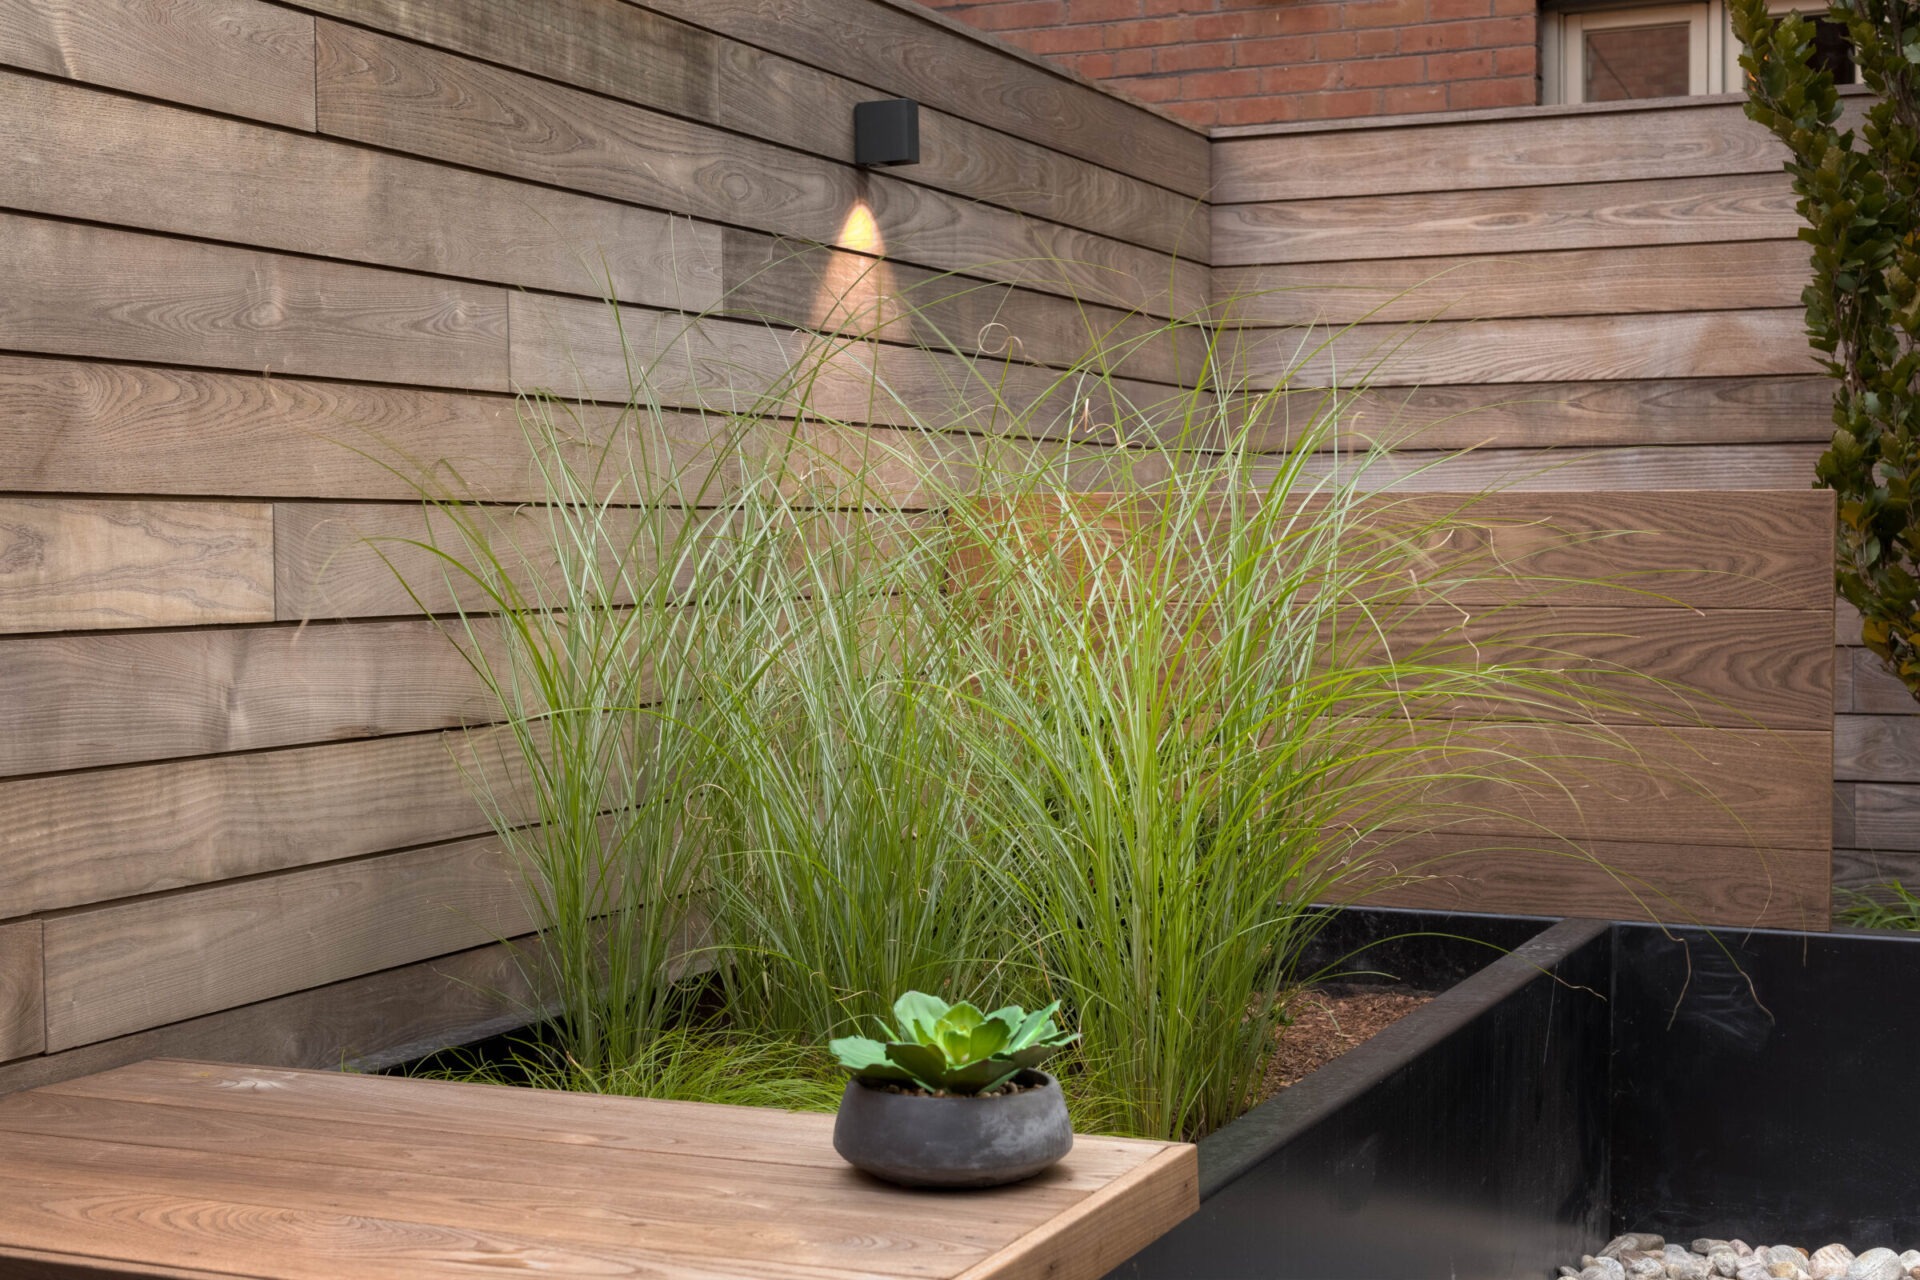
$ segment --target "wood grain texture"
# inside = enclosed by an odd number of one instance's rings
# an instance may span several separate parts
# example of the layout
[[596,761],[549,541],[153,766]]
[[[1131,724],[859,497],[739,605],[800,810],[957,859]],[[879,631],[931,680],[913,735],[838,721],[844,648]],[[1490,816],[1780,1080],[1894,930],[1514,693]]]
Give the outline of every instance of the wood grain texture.
[[17,351],[344,377],[471,389],[506,390],[506,299],[501,289],[96,227],[0,213],[0,346]]
[[720,299],[719,228],[622,204],[71,86],[0,72],[0,144],[19,161],[4,201],[15,209],[491,282],[701,311]]
[[45,1046],[45,1023],[43,1004],[42,923],[36,919],[0,925],[0,1062],[41,1053]]
[[[1432,449],[1723,445],[1796,442],[1825,444],[1831,435],[1831,384],[1822,376],[1802,377],[1740,377],[1413,387],[1364,391],[1345,401],[1338,438],[1342,444]],[[1310,407],[1324,392],[1300,392]]]
[[1196,311],[1206,305],[1206,269],[1196,263],[1168,262],[1163,254],[887,177],[354,28],[324,21],[319,24],[319,128],[328,134],[676,212],[852,249],[884,248],[889,256],[926,267],[974,272],[1039,288],[1068,287],[1092,299],[1162,314]]
[[[547,495],[527,443],[527,419],[512,397],[71,360],[0,356],[0,395],[9,409],[0,419],[0,451],[14,463],[7,482],[24,491],[110,492],[137,474],[141,489],[153,492],[417,501],[425,495],[495,502],[529,502]],[[695,468],[712,458],[716,485],[728,484],[715,424],[692,415],[629,416],[610,406],[566,405],[568,434],[579,442],[570,457],[585,469],[608,446],[660,467]],[[603,497],[616,480],[603,472]]]
[[[52,1191],[9,1219],[0,1244],[44,1248],[75,1181],[110,1165],[112,1193],[135,1202],[190,1186],[196,1203],[233,1209],[146,1219],[105,1214],[90,1248],[170,1264],[197,1250],[196,1263],[245,1257],[250,1275],[269,1277],[317,1276],[341,1259],[405,1259],[408,1276],[471,1275],[473,1254],[570,1273],[680,1277],[762,1276],[784,1280],[1030,1276],[1043,1256],[1059,1280],[1093,1280],[1105,1255],[1128,1238],[1154,1238],[1198,1203],[1193,1148],[1086,1136],[1059,1166],[1035,1181],[965,1197],[928,1198],[928,1210],[901,1220],[901,1192],[861,1178],[831,1155],[828,1116],[335,1075],[310,1083],[302,1072],[152,1061],[0,1101],[10,1175]],[[259,1208],[308,1227],[241,1254],[239,1232]],[[530,1106],[546,1132],[519,1136]],[[407,1104],[439,1122],[424,1130]]]
[[1199,1209],[1197,1148],[1183,1145],[1169,1148],[1115,1180],[1104,1192],[1057,1216],[964,1271],[958,1280],[1051,1280],[1055,1277],[1102,1277]]
[[1169,328],[1163,321],[1058,295],[960,276],[939,274],[890,261],[729,228],[725,233],[725,313],[930,348],[975,353],[1003,352],[1031,362],[1057,367],[1103,368],[1128,377],[1178,385],[1191,384],[1206,360],[1207,331],[1197,325]]
[[1854,831],[1851,843],[1867,849],[1910,852],[1920,851],[1920,786],[1876,782],[1855,784],[1853,788]]
[[0,633],[254,622],[273,617],[272,520],[268,505],[52,498],[0,498]]
[[[874,98],[875,90],[752,44],[742,43],[631,4],[609,4],[591,0],[549,0],[537,10],[499,0],[304,0],[301,7],[456,52],[845,163],[854,162],[851,116],[855,103]],[[928,106],[920,112],[922,160],[904,179],[1166,252],[1206,260],[1208,221],[1198,200]]]
[[1428,191],[1448,191],[1587,183],[1601,175],[1615,181],[1779,172],[1787,153],[1763,127],[1746,119],[1738,103],[1714,103],[1645,110],[1587,112],[1471,122],[1419,123],[1375,129],[1327,129],[1255,138],[1222,139],[1213,146],[1214,201],[1221,204]]
[[[1538,672],[1556,672],[1581,694],[1578,706],[1569,704],[1548,691],[1524,711],[1508,706],[1504,714],[1624,725],[1649,724],[1826,731],[1835,729],[1826,611],[1718,610],[1700,612],[1659,608],[1586,608],[1540,607],[1461,609],[1441,607],[1376,610],[1378,642],[1363,642],[1365,653],[1393,652],[1408,660],[1419,654],[1439,662],[1511,663]],[[1501,710],[1469,706],[1453,715],[1501,715]]]
[[1572,447],[1529,449],[1481,449],[1449,454],[1406,449],[1367,457],[1356,463],[1339,461],[1329,452],[1304,461],[1306,474],[1351,476],[1361,487],[1399,492],[1557,491],[1575,493],[1605,490],[1675,489],[1680,490],[1788,490],[1804,483],[1825,446],[1816,444],[1710,445],[1587,449]]
[[907,96],[951,114],[1119,170],[1196,199],[1206,197],[1212,184],[1210,147],[1203,133],[945,28],[930,16],[869,0],[648,0],[648,6],[752,45],[777,48],[784,55],[881,91],[879,96]]
[[1859,647],[1843,648],[1837,659],[1848,672],[1847,682],[1850,696],[1842,710],[1891,716],[1920,716],[1920,698],[1899,678],[1888,671],[1883,661],[1869,650]]
[[321,866],[75,912],[48,920],[45,937],[48,1049],[61,1050],[524,934],[532,928],[518,869],[498,840],[490,836],[407,852]]
[[1833,858],[1835,888],[1866,890],[1897,881],[1910,888],[1920,882],[1920,851],[1871,850],[1835,848]]
[[1215,206],[1212,259],[1215,266],[1344,261],[1792,238],[1801,224],[1784,174],[1696,177],[1639,182],[1588,182],[1576,185],[1339,198],[1313,201]]
[[1702,609],[1801,609],[1824,613],[1830,602],[1832,494],[1820,491],[1720,494],[1644,491],[1383,496],[1370,501],[1355,529],[1374,528],[1405,543],[1422,581],[1447,584],[1448,598],[1458,604],[1512,603]]
[[1450,834],[1412,836],[1380,854],[1380,870],[1405,877],[1404,881],[1365,895],[1368,903],[1428,910],[1561,913],[1607,919],[1642,919],[1735,926],[1825,930],[1829,921],[1829,857],[1824,847],[1801,850],[1691,844],[1665,837],[1643,842],[1598,840],[1582,843],[1535,832],[1532,836],[1505,841]]
[[[567,568],[556,552],[556,532],[550,513],[540,508],[466,508],[458,518],[414,505],[306,503],[282,504],[276,508],[275,573],[277,606],[282,620],[293,620],[492,610],[497,602],[473,575],[490,573],[472,540],[481,538],[525,599],[556,598],[564,591]],[[663,516],[659,524],[644,521],[630,511],[615,509],[605,514],[598,560],[603,574],[618,579],[621,550],[630,544],[643,556],[654,532],[671,539],[682,527],[678,516]]]
[[1834,722],[1834,764],[1836,780],[1888,783],[1920,783],[1920,715],[1837,715]]
[[183,0],[157,5],[147,0],[28,0],[0,9],[0,63],[304,130],[314,128],[314,23],[310,17],[258,0]]
[[9,856],[0,867],[0,916],[69,908],[470,836],[489,830],[489,815],[474,795],[478,779],[485,779],[511,820],[530,820],[532,807],[512,805],[519,758],[504,731],[413,734],[311,747],[244,753],[0,782],[0,828],[9,832]]
[[343,1068],[372,1071],[539,1020],[551,1007],[551,997],[529,981],[541,971],[531,938],[510,943],[496,943],[93,1044],[0,1067],[0,1095],[113,1068],[152,1057],[199,1055],[216,1060],[273,1066]]
[[9,731],[0,737],[0,777],[480,724],[495,718],[495,705],[466,662],[432,622],[415,621],[10,638],[0,642],[0,706],[8,707]]
[[1251,325],[1328,325],[1559,316],[1731,310],[1796,306],[1809,273],[1807,248],[1795,240],[1582,249],[1474,257],[1405,258],[1221,268],[1213,273],[1214,298],[1226,317]]
[[1421,735],[1418,752],[1407,757],[1422,777],[1457,768],[1462,781],[1431,787],[1424,794],[1448,811],[1444,826],[1449,834],[1537,839],[1543,831],[1575,842],[1602,840],[1644,843],[1675,842],[1778,852],[1832,848],[1829,799],[1832,735],[1828,732],[1670,728],[1598,728],[1454,721],[1444,737]]
[[[845,423],[1042,436],[1057,435],[1077,426],[1085,409],[1080,388],[1056,372],[1001,357],[970,358],[947,352],[804,334],[741,321],[621,308],[617,326],[611,307],[581,300],[519,294],[510,297],[512,377],[516,388],[618,404],[634,398],[636,377],[647,394],[668,405],[766,417],[804,415]],[[1143,422],[1178,421],[1193,397],[1179,388],[1116,377],[1108,384]]]
[[1816,372],[1815,354],[1806,346],[1802,310],[1779,308],[1766,310],[1681,312],[1668,314],[1470,321],[1438,321],[1416,325],[1360,326],[1329,334],[1242,329],[1236,336],[1234,363],[1255,387],[1356,384],[1378,387],[1456,382],[1480,385],[1512,383],[1799,375]]

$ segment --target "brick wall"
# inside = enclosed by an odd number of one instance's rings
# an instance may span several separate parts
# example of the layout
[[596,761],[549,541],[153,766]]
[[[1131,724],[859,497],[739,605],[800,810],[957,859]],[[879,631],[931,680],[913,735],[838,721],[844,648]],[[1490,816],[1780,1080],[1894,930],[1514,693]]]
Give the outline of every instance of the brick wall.
[[1201,125],[1235,125],[1531,104],[1537,101],[1536,0],[920,0],[924,4]]

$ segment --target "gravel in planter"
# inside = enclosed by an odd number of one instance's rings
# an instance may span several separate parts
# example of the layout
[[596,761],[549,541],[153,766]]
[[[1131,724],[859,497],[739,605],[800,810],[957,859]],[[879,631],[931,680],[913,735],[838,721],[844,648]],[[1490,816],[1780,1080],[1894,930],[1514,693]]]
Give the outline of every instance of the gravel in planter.
[[1559,1273],[1570,1280],[1793,1280],[1920,1280],[1920,1249],[1899,1253],[1880,1246],[1856,1255],[1845,1245],[1828,1244],[1810,1253],[1794,1245],[1749,1245],[1743,1241],[1699,1237],[1688,1246],[1667,1243],[1662,1236],[1646,1233],[1630,1233],[1615,1238],[1597,1255],[1583,1256],[1580,1267],[1562,1266]]

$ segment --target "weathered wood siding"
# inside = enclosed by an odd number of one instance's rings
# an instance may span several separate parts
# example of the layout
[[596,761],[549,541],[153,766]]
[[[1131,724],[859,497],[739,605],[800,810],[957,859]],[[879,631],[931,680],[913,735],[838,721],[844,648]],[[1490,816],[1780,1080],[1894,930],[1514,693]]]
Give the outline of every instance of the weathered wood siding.
[[[308,1064],[390,1059],[496,1027],[534,994],[498,944],[529,929],[516,878],[460,774],[492,709],[466,666],[356,538],[419,522],[408,484],[352,444],[453,468],[474,493],[509,504],[538,497],[510,393],[541,385],[623,399],[628,389],[604,299],[622,304],[629,338],[663,361],[656,391],[690,409],[713,390],[693,376],[720,358],[746,383],[777,380],[815,327],[839,323],[832,301],[885,253],[894,289],[968,270],[925,315],[899,315],[875,356],[917,409],[936,405],[954,360],[915,346],[933,330],[960,344],[1016,338],[1008,386],[1043,392],[1054,367],[1080,356],[1089,324],[1125,332],[1207,302],[1206,137],[882,0],[781,4],[595,0],[0,0],[0,657],[0,1090],[160,1053]],[[852,167],[852,104],[896,93],[922,99],[923,164],[889,172]],[[1171,395],[1180,354],[1165,342],[1142,345],[1122,369],[1138,396]],[[848,417],[885,430],[887,416],[847,387]]]
[[[1263,386],[1371,385],[1347,425],[1347,444],[1386,443],[1399,451],[1372,470],[1382,483],[1434,490],[1719,490],[1703,510],[1739,491],[1805,489],[1831,428],[1829,386],[1805,344],[1799,296],[1809,271],[1780,146],[1729,97],[1674,104],[1542,109],[1316,127],[1220,131],[1214,150],[1213,285],[1216,302],[1238,324],[1247,363]],[[1845,886],[1900,875],[1920,880],[1920,707],[1858,647],[1857,619],[1840,610],[1834,684],[1834,880]],[[1536,874],[1527,894],[1545,905],[1554,877]],[[1756,713],[1775,694],[1743,682]],[[1746,643],[1760,652],[1777,638],[1755,632]],[[1749,498],[1758,513],[1775,495]]]

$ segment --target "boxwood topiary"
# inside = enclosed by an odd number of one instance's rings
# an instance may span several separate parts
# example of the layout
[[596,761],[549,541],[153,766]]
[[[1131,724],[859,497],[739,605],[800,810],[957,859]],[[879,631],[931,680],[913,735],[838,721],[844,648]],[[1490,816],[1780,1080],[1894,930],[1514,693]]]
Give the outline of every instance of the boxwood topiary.
[[1788,169],[1807,225],[1799,234],[1812,245],[1813,280],[1803,292],[1810,341],[1835,381],[1833,443],[1817,463],[1818,483],[1838,493],[1837,587],[1863,616],[1863,641],[1920,698],[1920,404],[1915,338],[1920,332],[1920,3],[1913,0],[1835,0],[1822,16],[1845,27],[1863,80],[1874,94],[1858,132],[1841,126],[1841,104],[1832,73],[1815,65],[1815,23],[1802,15],[1771,17],[1765,0],[1732,0],[1733,30],[1746,46],[1747,114],[1774,132],[1790,150]]

